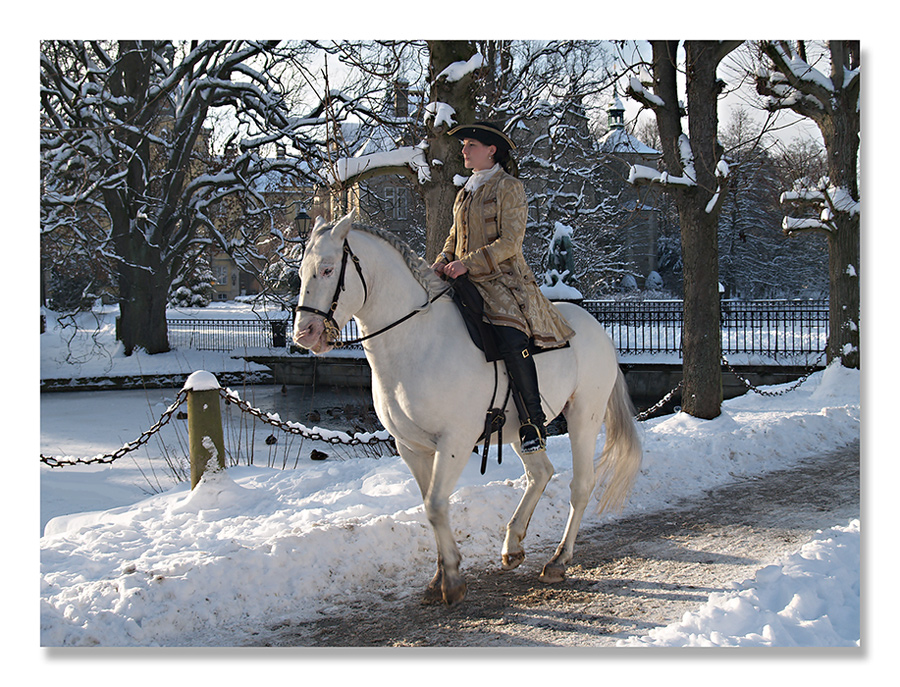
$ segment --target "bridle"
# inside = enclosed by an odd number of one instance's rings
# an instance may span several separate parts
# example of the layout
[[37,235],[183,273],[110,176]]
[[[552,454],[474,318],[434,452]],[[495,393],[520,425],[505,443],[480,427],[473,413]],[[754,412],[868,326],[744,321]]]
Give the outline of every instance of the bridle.
[[452,286],[445,289],[433,297],[424,305],[377,331],[362,337],[346,341],[340,340],[341,330],[334,318],[341,292],[345,290],[345,280],[347,269],[348,259],[352,261],[362,284],[364,292],[364,304],[368,297],[368,288],[359,259],[353,252],[346,237],[343,244],[342,260],[337,284],[331,300],[331,305],[328,312],[306,306],[295,305],[295,311],[308,312],[322,317],[325,330],[326,342],[336,348],[360,343],[383,333],[404,322],[423,310],[428,305],[433,303],[450,290]]

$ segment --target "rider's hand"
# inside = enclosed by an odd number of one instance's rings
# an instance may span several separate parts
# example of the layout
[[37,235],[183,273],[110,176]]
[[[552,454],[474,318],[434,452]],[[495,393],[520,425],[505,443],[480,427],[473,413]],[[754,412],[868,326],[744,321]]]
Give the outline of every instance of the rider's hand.
[[460,277],[468,272],[468,269],[461,261],[457,260],[446,265],[443,270],[443,273],[449,277],[454,279]]

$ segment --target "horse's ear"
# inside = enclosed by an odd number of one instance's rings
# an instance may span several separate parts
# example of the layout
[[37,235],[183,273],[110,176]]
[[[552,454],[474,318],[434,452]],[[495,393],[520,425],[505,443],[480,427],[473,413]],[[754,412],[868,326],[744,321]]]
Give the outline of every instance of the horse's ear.
[[354,208],[337,222],[332,230],[335,237],[341,240],[346,239],[347,236],[356,216],[356,210]]
[[325,227],[326,222],[325,218],[321,215],[316,217],[312,233],[319,231],[324,225]]

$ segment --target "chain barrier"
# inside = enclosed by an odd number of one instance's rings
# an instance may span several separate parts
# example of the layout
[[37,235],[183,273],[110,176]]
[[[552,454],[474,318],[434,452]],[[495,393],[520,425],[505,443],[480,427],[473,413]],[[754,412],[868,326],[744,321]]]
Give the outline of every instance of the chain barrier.
[[678,384],[653,406],[635,415],[636,421],[641,421],[645,419],[665,405],[681,388],[683,384],[683,380],[678,382]]
[[[372,433],[357,433],[351,436],[345,432],[324,429],[316,427],[311,430],[301,424],[282,420],[275,415],[254,407],[245,401],[235,392],[229,389],[220,389],[219,392],[226,404],[233,404],[240,410],[253,416],[265,423],[291,434],[298,435],[307,439],[326,443],[352,446],[388,443],[396,450],[394,438],[385,430]],[[169,422],[174,414],[187,398],[187,390],[183,389],[178,393],[174,402],[164,412],[158,421],[135,440],[124,445],[115,452],[96,456],[90,458],[54,457],[40,454],[40,461],[52,468],[76,465],[106,464],[111,463],[145,444]]]
[[818,367],[826,353],[823,351],[818,357],[812,366],[807,367],[807,372],[795,381],[792,385],[781,390],[772,392],[761,390],[740,374],[734,368],[723,354],[722,360],[728,369],[748,390],[760,395],[770,397],[774,397],[781,396],[798,388],[807,381],[810,376],[816,372]]
[[53,468],[81,464],[87,465],[111,463],[129,453],[136,450],[145,443],[164,426],[168,423],[175,412],[187,398],[187,392],[184,388],[177,393],[175,401],[163,413],[158,421],[151,427],[142,433],[138,439],[125,444],[115,452],[108,454],[95,456],[91,458],[75,458],[69,457],[55,458],[50,456],[40,455],[41,462],[46,464]]
[[[277,414],[268,413],[251,405],[230,389],[220,389],[220,395],[227,405],[231,404],[267,424],[290,434],[298,435],[306,439],[337,445],[357,446],[384,443],[390,444],[396,451],[396,442],[387,430],[368,433],[357,433],[351,436],[346,432],[315,427],[310,429],[299,423],[281,420]],[[74,465],[106,464],[111,463],[145,444],[168,423],[187,397],[187,389],[181,389],[173,402],[163,413],[155,424],[145,431],[135,440],[125,444],[115,452],[90,458],[54,457],[40,454],[40,460],[52,468]],[[783,395],[798,388],[815,372],[825,353],[823,352],[805,374],[789,387],[775,392],[763,391],[739,374],[724,355],[722,360],[731,373],[741,381],[747,389],[760,395],[773,397]],[[635,415],[636,421],[642,421],[665,405],[681,388],[682,388],[683,379],[653,406]]]
[[337,430],[329,430],[316,427],[310,429],[299,423],[281,420],[276,414],[267,413],[252,406],[247,402],[241,399],[237,393],[229,389],[221,389],[220,394],[227,404],[234,404],[242,411],[248,413],[263,422],[288,433],[298,435],[306,439],[328,443],[353,446],[386,443],[395,445],[394,438],[385,430],[372,433],[356,433],[352,437],[345,432]]

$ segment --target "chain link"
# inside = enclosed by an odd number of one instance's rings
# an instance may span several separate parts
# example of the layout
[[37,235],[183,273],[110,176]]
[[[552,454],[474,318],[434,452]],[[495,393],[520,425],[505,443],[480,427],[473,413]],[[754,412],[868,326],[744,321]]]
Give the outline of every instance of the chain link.
[[781,396],[798,388],[807,381],[810,376],[815,373],[826,352],[822,352],[811,366],[807,368],[807,372],[802,376],[796,380],[794,384],[779,391],[772,392],[768,391],[764,391],[753,385],[750,381],[739,374],[723,354],[722,358],[723,362],[729,370],[748,390],[763,396],[772,397]]
[[[234,404],[238,409],[255,417],[266,424],[313,441],[353,446],[386,443],[396,449],[396,442],[387,430],[370,433],[357,433],[352,436],[342,431],[327,430],[316,427],[310,429],[299,423],[282,420],[275,415],[252,406],[231,389],[219,389],[220,395],[227,404]],[[40,454],[41,462],[53,468],[81,464],[85,465],[111,463],[145,444],[168,423],[175,412],[187,398],[187,389],[181,389],[176,396],[175,400],[163,413],[158,421],[135,440],[124,445],[115,452],[88,458],[54,457]],[[824,354],[822,353],[811,368],[791,386],[776,392],[763,391],[755,386],[735,370],[725,356],[721,358],[729,370],[751,391],[764,396],[781,396],[799,387],[814,373]],[[653,406],[635,415],[636,421],[644,420],[667,403],[682,388],[683,380]]]
[[334,445],[339,444],[352,446],[385,443],[395,445],[394,438],[385,430],[372,433],[356,433],[352,437],[344,431],[327,430],[316,427],[310,429],[299,423],[282,420],[275,415],[263,411],[252,406],[247,402],[241,399],[237,393],[229,389],[221,389],[220,394],[226,403],[236,405],[240,410],[253,416],[265,423],[291,434],[298,435],[307,439],[329,443]]
[[73,458],[69,457],[57,458],[40,454],[41,462],[46,464],[53,468],[81,464],[102,464],[111,463],[129,453],[136,450],[146,443],[155,434],[170,421],[171,417],[187,398],[187,392],[184,388],[177,394],[174,403],[168,407],[154,425],[142,433],[139,438],[124,445],[113,453],[95,456],[91,458]]
[[683,379],[669,392],[653,406],[634,416],[637,421],[641,421],[645,419],[668,402],[681,388],[683,384]]

